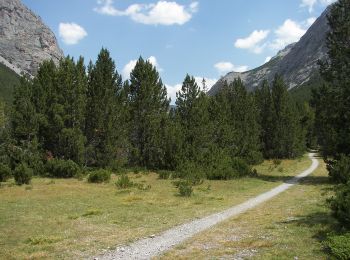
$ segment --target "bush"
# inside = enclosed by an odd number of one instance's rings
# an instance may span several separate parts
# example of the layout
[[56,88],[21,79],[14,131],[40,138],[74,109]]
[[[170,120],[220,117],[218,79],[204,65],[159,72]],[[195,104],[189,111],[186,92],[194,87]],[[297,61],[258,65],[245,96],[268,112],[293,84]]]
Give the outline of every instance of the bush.
[[206,177],[205,174],[204,170],[197,164],[193,162],[188,161],[184,161],[178,168],[178,175],[173,177],[178,177],[184,179],[185,179],[193,185],[200,185],[202,182],[203,184],[203,179]]
[[343,183],[343,184],[347,183],[350,179],[350,157],[344,156],[346,155],[341,155],[339,160],[333,161],[329,161],[327,165],[327,170],[328,168],[330,178],[335,182],[338,183]]
[[78,176],[80,172],[80,168],[77,164],[70,160],[67,160],[53,159],[48,161],[46,165],[46,169],[50,177],[61,178],[69,178],[78,177]]
[[331,255],[337,259],[345,260],[350,259],[350,233],[346,233],[348,234],[340,235],[335,235],[328,237],[328,239],[324,243],[327,250]]
[[157,172],[159,177],[159,179],[168,179],[172,177],[173,176],[173,172],[172,171],[162,170]]
[[237,158],[231,158],[227,155],[221,155],[221,156],[216,158],[216,159],[211,166],[212,167],[208,167],[207,174],[208,179],[215,180],[227,180],[241,177],[251,175],[252,171],[250,167],[243,159]]
[[191,183],[188,181],[182,181],[180,182],[178,187],[180,196],[185,197],[190,197],[192,195],[193,191],[193,189]]
[[116,182],[115,185],[120,189],[124,189],[129,188],[134,186],[134,184],[129,178],[126,174],[122,174]]
[[30,168],[29,168],[27,164],[23,163],[21,163],[15,168],[14,173],[14,178],[17,185],[28,184],[29,184],[33,175],[33,170]]
[[350,181],[345,185],[341,185],[337,187],[336,195],[330,200],[331,206],[332,211],[335,218],[339,221],[341,225],[345,227],[350,228]]
[[106,170],[100,169],[101,170],[97,170],[90,173],[88,177],[88,182],[92,183],[96,183],[109,182],[111,177],[111,172]]
[[7,165],[0,163],[0,182],[4,182],[6,181],[10,178],[12,174],[11,175],[11,170]]

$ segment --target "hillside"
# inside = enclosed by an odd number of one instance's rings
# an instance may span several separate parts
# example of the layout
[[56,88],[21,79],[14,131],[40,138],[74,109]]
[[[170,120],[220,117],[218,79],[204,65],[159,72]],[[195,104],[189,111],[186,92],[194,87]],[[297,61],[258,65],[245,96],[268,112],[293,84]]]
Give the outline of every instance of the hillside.
[[236,78],[240,77],[243,81],[248,89],[252,90],[261,84],[261,82],[266,78],[270,83],[276,74],[282,75],[289,89],[306,84],[317,72],[319,68],[318,61],[326,58],[327,49],[326,48],[326,35],[329,30],[329,26],[327,20],[327,15],[329,11],[328,7],[308,30],[299,42],[289,45],[282,50],[274,57],[270,61],[259,67],[249,71],[241,73],[237,72],[231,72],[222,78],[213,86],[209,92],[212,95],[216,93],[223,85],[226,80],[229,84]]

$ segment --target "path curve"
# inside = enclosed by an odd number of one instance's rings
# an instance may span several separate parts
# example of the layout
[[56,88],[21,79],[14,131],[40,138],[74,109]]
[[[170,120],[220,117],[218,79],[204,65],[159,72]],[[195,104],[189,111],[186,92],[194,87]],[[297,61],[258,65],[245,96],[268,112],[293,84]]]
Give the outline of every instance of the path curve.
[[309,175],[318,167],[319,163],[314,153],[309,153],[309,156],[312,161],[312,164],[309,168],[293,178],[280,185],[245,202],[218,213],[213,214],[206,217],[183,224],[170,229],[152,238],[144,238],[124,247],[120,247],[113,251],[111,251],[102,256],[94,258],[97,259],[103,259],[107,260],[114,259],[148,259],[161,254],[167,251],[173,247],[198,233],[203,231],[223,221],[247,211],[269,200],[288,189],[299,182],[303,178]]

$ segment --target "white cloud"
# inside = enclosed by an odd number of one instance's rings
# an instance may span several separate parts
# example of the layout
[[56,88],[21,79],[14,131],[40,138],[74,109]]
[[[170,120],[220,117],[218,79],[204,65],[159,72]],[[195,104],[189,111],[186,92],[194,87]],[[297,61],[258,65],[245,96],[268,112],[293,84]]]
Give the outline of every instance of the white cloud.
[[[176,100],[176,93],[180,91],[182,86],[182,83],[178,83],[180,84],[171,85],[165,84],[165,85],[167,89],[168,98],[171,98],[171,104],[175,104]],[[210,90],[211,88],[218,80],[213,78],[208,78],[204,77],[207,90]],[[203,83],[202,85],[203,79],[203,77],[197,76],[195,77],[194,77],[197,84],[202,90],[203,87]]]
[[265,46],[263,45],[259,45],[269,34],[269,30],[254,30],[249,36],[245,38],[237,39],[234,44],[235,47],[238,48],[244,49],[248,49],[254,52],[255,53],[261,53]]
[[84,28],[79,25],[75,23],[60,23],[59,26],[59,35],[62,39],[64,43],[68,45],[72,45],[77,44],[77,43],[88,35]]
[[338,0],[302,0],[300,6],[303,7],[307,7],[310,13],[314,11],[314,7],[317,5],[327,6],[337,1]]
[[133,21],[144,24],[151,25],[173,25],[175,24],[182,25],[188,22],[192,17],[192,15],[198,11],[198,2],[193,2],[187,7],[179,4],[175,2],[163,1],[158,1],[157,3],[145,4],[133,4],[126,8],[124,11],[116,9],[113,5],[113,0],[98,0],[99,7],[94,8],[94,12],[95,11],[101,14],[115,16],[126,16],[130,17]]
[[272,57],[271,56],[267,56],[265,59],[264,64],[270,61]]
[[220,75],[226,74],[226,73],[234,71],[237,72],[243,72],[248,70],[248,66],[236,66],[230,62],[227,62],[223,61],[215,64],[214,66],[217,70]]
[[270,45],[271,49],[279,50],[283,48],[289,44],[296,42],[305,34],[306,30],[307,29],[303,29],[301,25],[294,21],[290,19],[287,19],[275,32],[276,38]]
[[304,23],[307,28],[311,26],[316,20],[316,17],[311,17],[307,19]]
[[[205,81],[205,83],[207,90],[210,90],[211,88],[218,80],[213,78],[208,78],[204,77]],[[203,77],[197,76],[196,75],[195,80],[198,86],[202,89],[203,89]]]
[[[130,78],[130,74],[131,72],[134,68],[136,66],[137,60],[130,60],[124,67],[122,71],[122,76],[124,80]],[[158,72],[162,72],[163,70],[159,65],[157,59],[155,58],[157,57],[151,56],[146,60],[148,61],[155,67],[157,68]]]
[[176,93],[181,90],[182,84],[171,85],[165,84],[166,88],[167,88],[167,92],[168,98],[172,99],[171,100],[171,104],[175,104],[176,98]]

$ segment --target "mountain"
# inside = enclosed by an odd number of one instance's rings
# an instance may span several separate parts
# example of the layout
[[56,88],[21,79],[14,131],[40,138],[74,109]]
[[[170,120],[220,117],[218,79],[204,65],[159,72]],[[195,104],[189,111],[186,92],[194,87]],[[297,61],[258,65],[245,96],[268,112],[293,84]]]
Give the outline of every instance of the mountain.
[[239,77],[242,79],[248,89],[252,90],[259,86],[264,79],[267,79],[270,83],[276,74],[282,75],[289,89],[306,84],[319,72],[318,60],[322,60],[327,57],[326,36],[329,30],[327,15],[330,9],[328,7],[308,30],[302,38],[296,43],[291,44],[287,46],[268,62],[261,66],[252,70],[243,73],[235,72],[231,72],[222,78],[210,89],[209,94],[213,95],[218,92],[225,82],[225,81],[230,84],[235,79]]
[[40,17],[36,15],[18,0],[0,0],[0,62],[10,68],[18,74],[22,72],[31,75],[35,75],[40,64],[45,60],[49,60],[51,59],[56,63],[63,57],[63,53],[58,44],[54,34],[43,22]]

